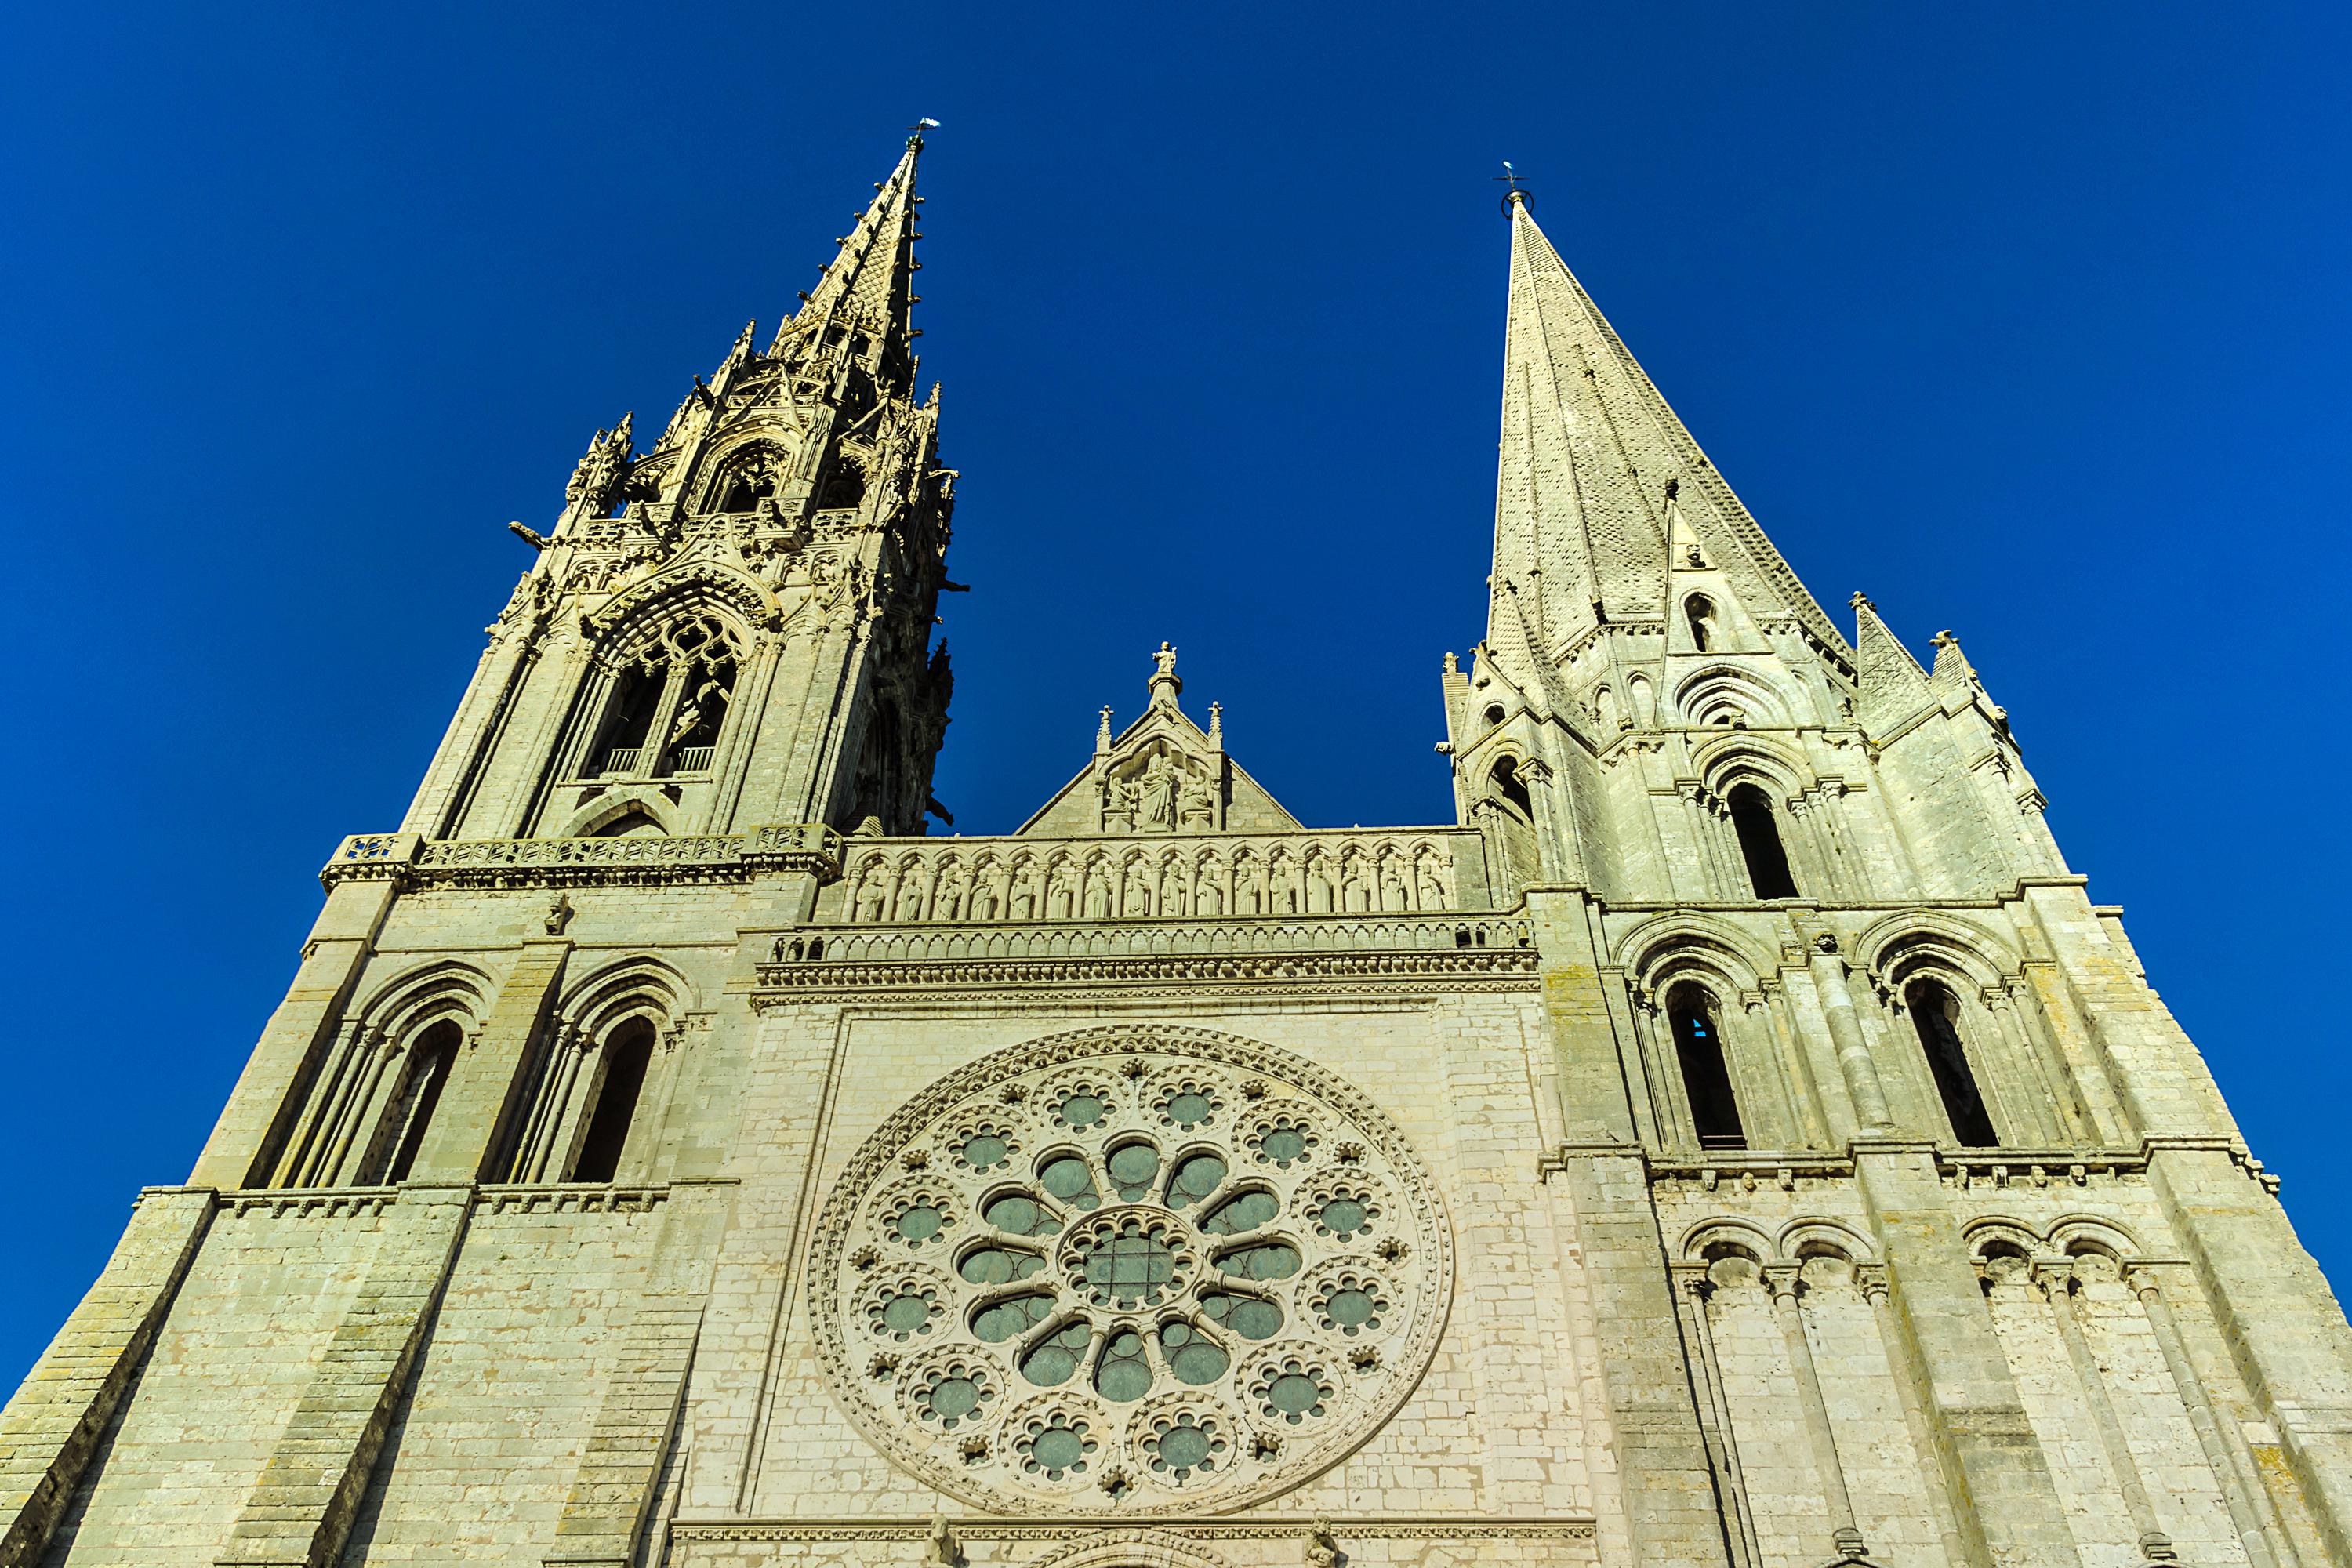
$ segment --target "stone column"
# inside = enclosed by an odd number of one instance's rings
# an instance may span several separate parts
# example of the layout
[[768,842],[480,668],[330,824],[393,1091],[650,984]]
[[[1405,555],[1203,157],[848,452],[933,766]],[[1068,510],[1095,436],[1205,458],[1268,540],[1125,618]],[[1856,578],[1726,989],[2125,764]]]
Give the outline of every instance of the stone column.
[[2178,1395],[2185,1406],[2252,1568],[2291,1568],[2296,1555],[2258,1473],[2242,1443],[2231,1443],[2224,1435],[2221,1419],[2198,1374],[2177,1321],[2152,1269],[2134,1267],[2126,1272],[2125,1282],[2139,1300]]
[[2102,1371],[2084,1335],[2074,1292],[2072,1261],[2046,1260],[2035,1266],[2032,1281],[2048,1301],[2059,1338],[2063,1342],[2097,1430],[2101,1444],[2136,1529],[2143,1559],[2149,1563],[2174,1563],[2178,1555],[2168,1536],[2163,1531],[2119,1421]]
[[353,1099],[362,1091],[373,1067],[375,1041],[367,1037],[361,1020],[346,1017],[335,1031],[334,1043],[325,1054],[324,1064],[307,1098],[309,1102],[297,1122],[269,1184],[282,1186],[318,1184],[320,1164]]
[[1864,1133],[1883,1133],[1893,1130],[1894,1121],[1886,1094],[1848,989],[1846,966],[1838,953],[1837,938],[1824,931],[1814,938],[1808,963],[1824,1012],[1842,1073]]
[[1764,1281],[1771,1294],[1804,1414],[1807,1435],[1824,1492],[1835,1552],[1848,1561],[1860,1561],[1868,1553],[1854,1513],[1811,1351],[1800,1297],[1805,1288],[1798,1264],[1774,1265],[1764,1271]]
[[[1762,1559],[1739,1466],[1736,1439],[1712,1330],[1709,1303],[1717,1287],[1711,1266],[1704,1270],[1693,1265],[1677,1265],[1679,1321],[1685,1338],[1685,1356],[1697,1386],[1702,1435],[1717,1475],[1717,1491],[1727,1515],[1727,1533],[1735,1568],[1754,1568]],[[1744,1258],[1738,1261],[1743,1268],[1750,1267]]]
[[1999,984],[1984,987],[1980,997],[1995,1021],[2015,1060],[2032,1068],[2047,1090],[2047,1106],[2055,1112],[2055,1136],[2067,1144],[2080,1146],[2098,1142],[2095,1131],[2089,1126],[2080,1106],[2078,1094],[2063,1062],[2055,1058],[2043,1036],[2027,1026],[2018,1014],[2017,999],[2012,988],[2022,982],[2005,980]]

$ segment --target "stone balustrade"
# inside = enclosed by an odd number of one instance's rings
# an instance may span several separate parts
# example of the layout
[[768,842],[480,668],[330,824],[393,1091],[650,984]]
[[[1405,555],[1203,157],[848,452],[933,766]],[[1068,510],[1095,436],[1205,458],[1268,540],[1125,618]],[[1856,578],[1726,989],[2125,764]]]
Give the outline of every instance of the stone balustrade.
[[1011,838],[848,840],[841,881],[819,901],[818,920],[857,925],[1107,920],[1212,920],[1227,917],[1445,912],[1489,909],[1483,846],[1475,829],[1307,830],[1293,834],[1126,836],[1069,839]]

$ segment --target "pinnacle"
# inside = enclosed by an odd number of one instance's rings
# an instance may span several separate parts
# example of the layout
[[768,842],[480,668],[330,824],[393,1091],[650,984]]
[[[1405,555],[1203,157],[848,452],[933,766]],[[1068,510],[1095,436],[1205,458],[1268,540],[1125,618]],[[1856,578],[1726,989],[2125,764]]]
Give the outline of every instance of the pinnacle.
[[920,237],[915,227],[916,166],[921,141],[917,136],[848,232],[835,239],[836,256],[823,270],[814,289],[800,293],[800,307],[778,331],[770,353],[780,352],[788,340],[824,322],[867,334],[877,340],[886,379],[903,384],[911,366],[911,340],[912,272],[920,267],[912,255],[913,241]]

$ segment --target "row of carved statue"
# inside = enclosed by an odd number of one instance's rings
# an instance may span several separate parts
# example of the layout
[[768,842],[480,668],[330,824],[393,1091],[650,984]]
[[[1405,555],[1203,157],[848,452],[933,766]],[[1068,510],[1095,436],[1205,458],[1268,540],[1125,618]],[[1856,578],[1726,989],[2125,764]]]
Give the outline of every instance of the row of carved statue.
[[866,923],[1246,916],[1447,910],[1457,908],[1451,849],[1435,837],[1353,837],[1327,843],[1270,840],[1203,852],[1112,847],[1037,850],[877,849],[852,858],[840,915],[846,921]]

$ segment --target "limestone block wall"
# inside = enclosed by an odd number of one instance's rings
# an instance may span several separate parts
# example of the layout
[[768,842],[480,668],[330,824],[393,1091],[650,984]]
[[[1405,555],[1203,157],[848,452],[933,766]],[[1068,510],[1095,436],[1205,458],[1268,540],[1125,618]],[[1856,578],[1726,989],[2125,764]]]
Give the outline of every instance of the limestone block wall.
[[[1364,1563],[1416,1559],[1430,1547],[1389,1544],[1381,1529],[1408,1523],[1427,1538],[1488,1543],[1504,1521],[1522,1527],[1507,1561],[1591,1561],[1595,1511],[1618,1506],[1602,1439],[1561,1348],[1592,1332],[1574,1263],[1574,1217],[1533,1174],[1543,1143],[1530,1093],[1529,1033],[1540,1021],[1529,1001],[1507,995],[1325,1000],[1280,1007],[1202,995],[1180,1007],[1107,1001],[1084,1006],[1001,995],[950,1008],[887,1003],[771,1005],[743,1100],[742,1132],[729,1166],[743,1185],[722,1257],[686,1417],[691,1455],[671,1534],[676,1562],[920,1560],[920,1521],[971,1510],[887,1460],[840,1410],[790,1257],[808,1248],[808,1228],[846,1158],[900,1105],[943,1074],[1010,1046],[1104,1025],[1207,1029],[1274,1047],[1339,1072],[1394,1117],[1445,1194],[1457,1240],[1451,1309],[1434,1360],[1397,1412],[1363,1446],[1306,1485],[1265,1503],[1222,1534],[1235,1563],[1295,1561],[1300,1527],[1322,1514],[1354,1521],[1348,1552]],[[966,1544],[973,1562],[1039,1562],[1049,1550],[1013,1531],[1002,1546]],[[869,1525],[897,1519],[899,1543],[885,1556],[868,1549]]]
[[673,1194],[658,1189],[614,1194],[518,1190],[488,1195],[472,1216],[433,1327],[352,1529],[343,1561],[350,1563],[526,1562],[555,1539],[607,1391],[621,1372],[632,1321],[656,1287],[656,1263]]
[[53,1536],[46,1561],[53,1563],[207,1562],[228,1548],[230,1533],[349,1310],[364,1287],[388,1236],[397,1239],[385,1197],[377,1195],[305,1203],[263,1199],[231,1205],[215,1216],[125,1406]]

